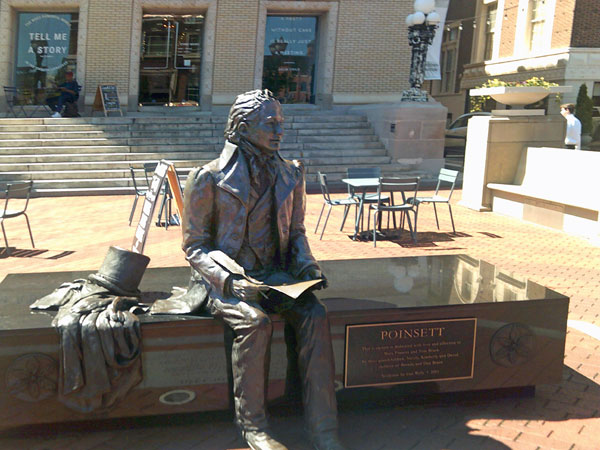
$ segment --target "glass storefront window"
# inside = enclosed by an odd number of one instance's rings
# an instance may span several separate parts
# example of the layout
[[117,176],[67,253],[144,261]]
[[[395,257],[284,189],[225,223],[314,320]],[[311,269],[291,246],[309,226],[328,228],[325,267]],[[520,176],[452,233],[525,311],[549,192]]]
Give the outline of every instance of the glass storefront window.
[[262,87],[272,91],[281,103],[314,103],[314,83],[317,41],[317,32],[318,18],[311,16],[268,16],[266,25]]
[[36,104],[44,104],[48,98],[58,95],[56,87],[65,81],[65,73],[69,71],[76,72],[77,39],[78,29],[78,13],[18,13],[18,31],[15,82],[16,87],[22,90],[24,96],[29,97]]
[[142,44],[140,60],[140,81],[139,102],[140,106],[199,106],[200,100],[200,74],[202,50],[202,40],[204,17],[200,15],[171,15],[145,14],[142,20]]

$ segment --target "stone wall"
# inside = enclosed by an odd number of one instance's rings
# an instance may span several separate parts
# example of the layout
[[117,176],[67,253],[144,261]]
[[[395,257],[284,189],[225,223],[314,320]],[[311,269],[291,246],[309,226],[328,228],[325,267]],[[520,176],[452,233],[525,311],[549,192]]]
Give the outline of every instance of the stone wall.
[[85,96],[85,102],[88,106],[93,103],[98,84],[115,84],[120,95],[122,104],[127,105],[127,94],[130,76],[131,30],[132,14],[131,1],[115,0],[89,0],[89,17],[87,31],[87,44],[85,52],[87,62],[86,66],[85,79],[78,78],[82,85]]
[[410,51],[405,23],[406,16],[414,11],[412,1],[369,0],[367,8],[363,0],[341,0],[339,8],[339,15],[337,45],[335,58],[334,103],[374,103],[399,100],[402,90],[408,88],[410,65]]
[[391,104],[384,104],[352,107],[349,111],[367,115],[370,123],[387,150],[394,163],[403,165],[408,169],[417,169],[428,173],[432,178],[436,177],[439,170],[444,164],[443,153],[447,108],[435,101],[425,102],[399,102]]
[[218,103],[231,103],[237,94],[254,88],[253,83],[253,78],[256,48],[256,40],[258,13],[258,1],[246,0],[242,2],[238,0],[219,0],[218,5],[215,46],[215,53],[214,88],[213,99]]
[[490,191],[487,187],[487,183],[512,183],[523,151],[528,147],[562,147],[566,128],[565,120],[560,116],[555,115],[547,116],[495,116],[474,116],[469,120],[465,154],[462,197],[461,204],[475,210],[491,210],[492,196]]

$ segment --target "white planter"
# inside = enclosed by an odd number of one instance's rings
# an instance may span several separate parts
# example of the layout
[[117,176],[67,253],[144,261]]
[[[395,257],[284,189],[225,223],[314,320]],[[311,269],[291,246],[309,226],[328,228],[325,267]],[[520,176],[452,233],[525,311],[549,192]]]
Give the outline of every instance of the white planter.
[[498,102],[518,108],[523,108],[524,106],[541,100],[550,94],[554,94],[568,92],[571,90],[571,86],[557,86],[546,88],[539,86],[516,86],[514,87],[504,86],[495,87],[472,89],[468,92],[472,96],[490,96]]

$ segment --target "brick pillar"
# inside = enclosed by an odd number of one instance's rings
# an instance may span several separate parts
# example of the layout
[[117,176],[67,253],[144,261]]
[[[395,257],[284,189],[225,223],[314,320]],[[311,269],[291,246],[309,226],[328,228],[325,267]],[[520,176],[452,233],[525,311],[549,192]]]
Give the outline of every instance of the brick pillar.
[[98,84],[116,84],[122,108],[126,110],[128,99],[128,91],[130,72],[132,7],[132,0],[89,0],[89,10],[86,48],[86,74],[84,82],[85,100],[86,107],[90,107],[93,103]]
[[218,4],[215,46],[215,57],[213,93],[213,103],[229,105],[233,102],[235,96],[253,88],[253,80],[255,64],[256,42],[258,11],[258,0],[246,0],[242,2],[238,0],[220,0]]

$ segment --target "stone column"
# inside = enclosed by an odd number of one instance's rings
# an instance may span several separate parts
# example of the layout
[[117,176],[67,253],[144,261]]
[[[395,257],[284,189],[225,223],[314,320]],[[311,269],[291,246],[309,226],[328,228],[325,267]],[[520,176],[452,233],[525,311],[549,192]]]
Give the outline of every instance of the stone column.
[[535,147],[563,147],[566,125],[564,119],[560,115],[540,116],[493,116],[475,116],[469,119],[465,154],[461,205],[480,211],[491,210],[492,202],[491,192],[487,187],[488,183],[512,184],[523,150],[530,146]]

